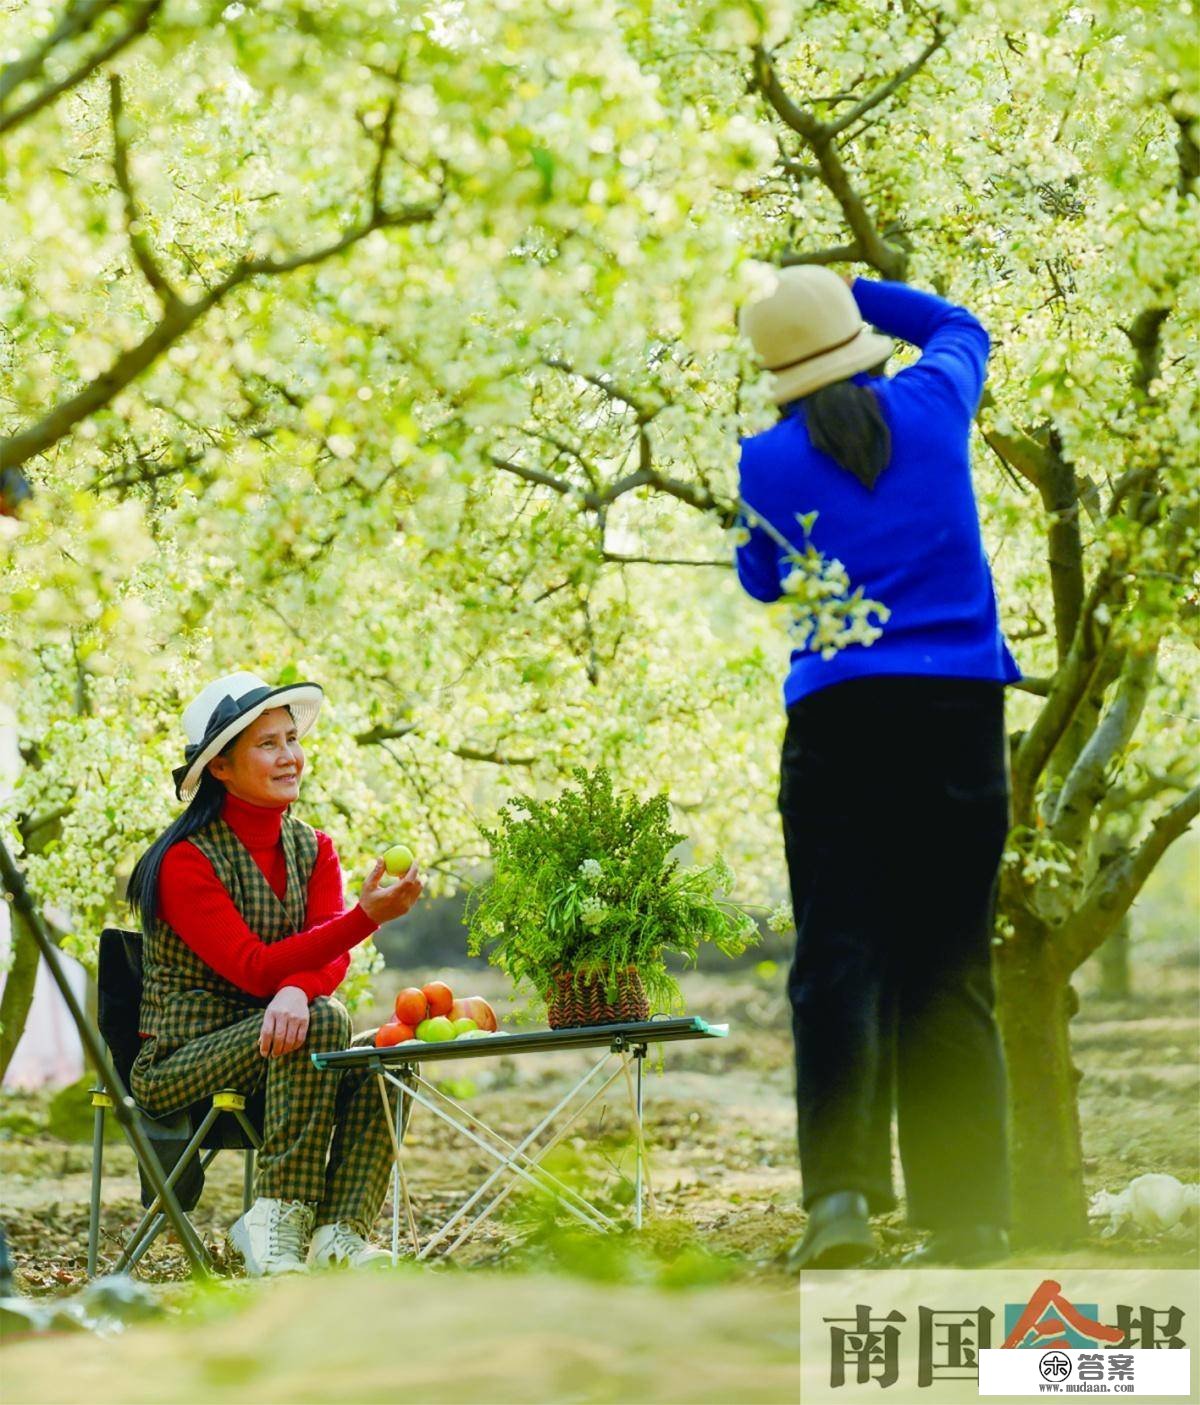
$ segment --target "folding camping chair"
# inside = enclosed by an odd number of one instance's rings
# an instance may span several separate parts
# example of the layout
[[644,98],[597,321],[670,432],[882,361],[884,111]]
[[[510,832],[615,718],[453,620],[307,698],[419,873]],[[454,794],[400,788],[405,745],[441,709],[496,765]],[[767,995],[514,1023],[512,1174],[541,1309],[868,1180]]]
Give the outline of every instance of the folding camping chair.
[[[255,1153],[260,1146],[265,1093],[247,1096],[229,1088],[174,1114],[155,1118],[138,1108],[142,1126],[184,1213],[184,1223],[199,1257],[211,1267],[211,1258],[187,1216],[200,1200],[206,1169],[221,1149],[244,1151],[243,1208],[252,1205]],[[142,987],[142,941],[140,933],[105,928],[100,937],[98,968],[98,1025],[118,1073],[128,1088],[130,1071],[140,1046],[139,1017]],[[94,1117],[93,1158],[87,1268],[89,1276],[96,1276],[105,1118],[113,1103],[110,1091],[98,1086],[91,1095]],[[166,1224],[166,1218],[139,1161],[143,1217],[128,1239],[111,1272],[129,1271],[143,1257]]]

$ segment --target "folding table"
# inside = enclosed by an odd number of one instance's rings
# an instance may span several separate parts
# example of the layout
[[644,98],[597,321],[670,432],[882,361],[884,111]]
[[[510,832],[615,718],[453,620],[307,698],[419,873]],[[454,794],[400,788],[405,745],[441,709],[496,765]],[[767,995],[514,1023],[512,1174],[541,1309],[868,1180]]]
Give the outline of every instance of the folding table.
[[[714,1025],[694,1016],[561,1029],[495,1034],[438,1043],[411,1041],[384,1048],[361,1047],[311,1054],[314,1065],[323,1070],[366,1069],[376,1076],[395,1158],[392,1186],[392,1261],[399,1253],[401,1192],[415,1258],[422,1261],[454,1234],[442,1255],[453,1253],[494,1211],[521,1181],[554,1197],[572,1216],[595,1231],[615,1229],[615,1221],[540,1164],[546,1155],[611,1084],[623,1075],[634,1122],[636,1157],[634,1212],[636,1227],[642,1228],[644,1189],[654,1209],[653,1189],[647,1166],[642,1122],[643,1062],[650,1044],[726,1037],[729,1025]],[[601,1049],[604,1053],[515,1146],[421,1074],[424,1063],[524,1054],[555,1053],[575,1049]],[[421,1105],[491,1157],[498,1164],[423,1246],[420,1242],[408,1194],[402,1150],[409,1114],[414,1106]],[[388,1084],[395,1090],[395,1109],[389,1099]]]

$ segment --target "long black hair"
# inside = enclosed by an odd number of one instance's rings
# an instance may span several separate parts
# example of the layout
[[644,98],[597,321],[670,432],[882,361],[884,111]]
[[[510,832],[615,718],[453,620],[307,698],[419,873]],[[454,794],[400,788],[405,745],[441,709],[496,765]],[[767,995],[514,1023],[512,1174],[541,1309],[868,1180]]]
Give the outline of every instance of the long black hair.
[[852,380],[844,379],[822,387],[785,407],[785,413],[795,408],[802,408],[809,437],[814,446],[851,473],[871,491],[891,458],[891,436],[877,399],[870,387],[857,384]]
[[[156,919],[158,912],[158,888],[160,869],[167,850],[174,844],[185,840],[219,816],[227,792],[225,786],[205,769],[202,773],[197,791],[187,807],[153,842],[136,863],[128,883],[126,897],[131,908],[140,921],[144,932]],[[232,740],[219,754],[225,754],[233,745]]]

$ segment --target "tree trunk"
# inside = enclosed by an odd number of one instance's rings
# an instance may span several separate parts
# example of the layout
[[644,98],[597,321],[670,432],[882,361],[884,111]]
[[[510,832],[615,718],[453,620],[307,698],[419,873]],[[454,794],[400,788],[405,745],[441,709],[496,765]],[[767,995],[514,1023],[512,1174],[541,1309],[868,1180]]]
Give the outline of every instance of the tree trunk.
[[34,938],[22,916],[10,904],[9,911],[12,927],[13,961],[6,978],[0,1005],[0,1080],[6,1073],[24,1029],[32,1002],[40,958],[40,954]]
[[1129,953],[1130,949],[1131,922],[1127,914],[1120,924],[1102,944],[1098,954],[1100,971],[1099,996],[1104,999],[1127,999],[1132,993]]
[[1080,1075],[1071,1059],[1069,1023],[1079,1004],[1068,978],[1053,964],[1051,934],[1027,919],[996,952],[997,1003],[1008,1071],[1013,1205],[1013,1247],[1066,1247],[1086,1237],[1087,1222],[1077,1090]]

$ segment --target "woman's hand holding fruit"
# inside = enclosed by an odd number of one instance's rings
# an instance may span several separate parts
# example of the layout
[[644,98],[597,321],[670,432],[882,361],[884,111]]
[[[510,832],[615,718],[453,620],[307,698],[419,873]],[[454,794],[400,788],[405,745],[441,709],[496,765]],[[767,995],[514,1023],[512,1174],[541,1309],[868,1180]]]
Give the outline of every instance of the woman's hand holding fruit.
[[362,908],[378,926],[407,913],[415,903],[422,890],[422,885],[415,859],[411,859],[399,882],[385,884],[381,881],[389,870],[384,858],[380,859],[375,864],[362,885],[359,901]]

